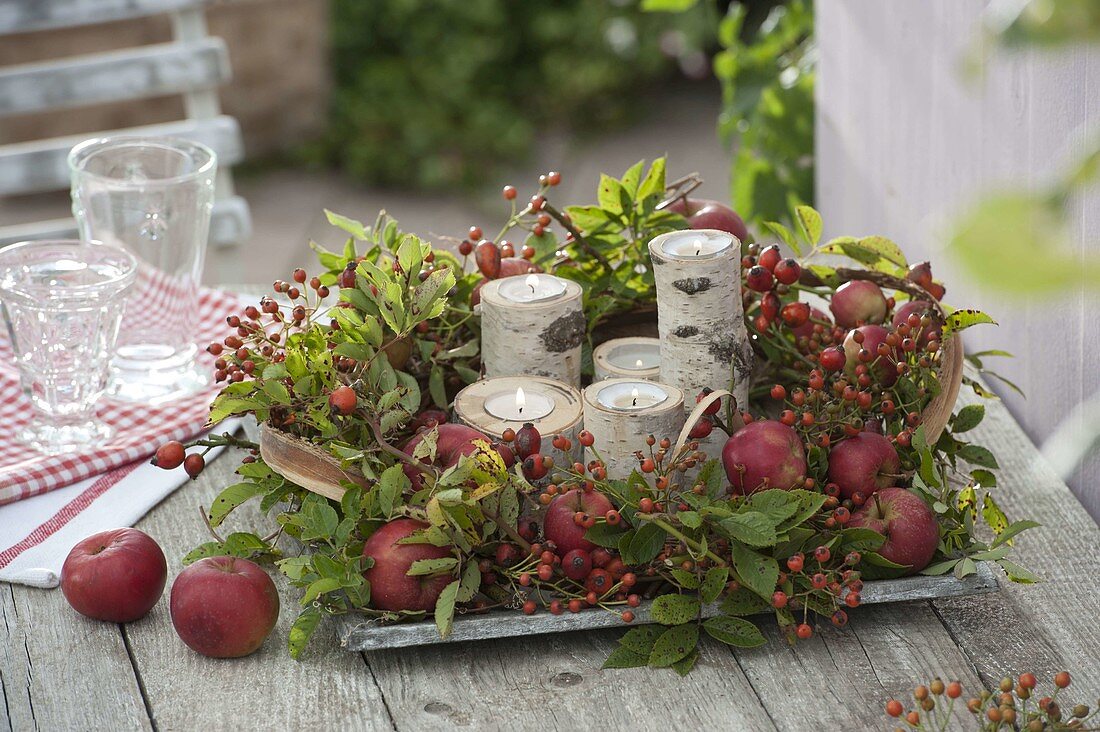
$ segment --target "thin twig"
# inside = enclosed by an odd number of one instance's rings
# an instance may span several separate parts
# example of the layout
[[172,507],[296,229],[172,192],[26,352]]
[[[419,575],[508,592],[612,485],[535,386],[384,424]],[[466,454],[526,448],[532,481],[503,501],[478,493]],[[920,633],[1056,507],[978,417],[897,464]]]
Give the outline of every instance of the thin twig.
[[204,522],[209,532],[217,542],[224,544],[225,540],[216,532],[210,521],[210,519],[205,508],[201,504],[199,508]]

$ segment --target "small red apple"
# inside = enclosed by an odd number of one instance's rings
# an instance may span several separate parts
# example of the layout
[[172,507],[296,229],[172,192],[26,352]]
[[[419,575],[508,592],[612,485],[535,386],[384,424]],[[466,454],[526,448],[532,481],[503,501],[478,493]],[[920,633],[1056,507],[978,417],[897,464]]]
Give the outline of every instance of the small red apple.
[[880,434],[863,431],[838,443],[829,451],[828,480],[839,485],[842,498],[850,498],[859,491],[867,500],[874,493],[893,484],[896,480],[899,466],[899,459],[895,448],[887,438]]
[[428,524],[409,518],[399,518],[384,524],[369,537],[363,548],[363,556],[373,558],[375,564],[364,572],[364,576],[371,584],[371,606],[381,610],[396,611],[428,611],[433,609],[440,594],[453,578],[449,575],[408,576],[407,572],[415,561],[426,559],[439,559],[452,556],[451,549],[426,543],[401,544],[400,541],[418,531],[428,528]]
[[63,563],[60,584],[64,597],[76,611],[90,618],[118,623],[130,622],[144,616],[159,600],[166,582],[167,568],[165,556],[157,543],[142,531],[130,527],[101,532],[88,537],[75,545]]
[[[887,347],[889,352],[884,356],[879,353],[880,346],[884,345],[890,331],[879,325],[863,325],[848,332],[843,344],[847,372],[851,375],[860,362],[859,355],[862,350],[868,351],[872,359],[867,363],[869,371],[882,386],[892,386],[898,379],[895,349]],[[861,334],[861,342],[856,341],[856,333]]]
[[804,446],[797,433],[790,427],[774,420],[758,420],[742,427],[728,439],[723,449],[722,460],[729,480],[736,494],[744,495],[760,489],[773,488],[788,490],[801,484],[805,477],[807,469]]
[[861,323],[876,324],[884,322],[887,310],[887,301],[878,285],[864,280],[852,280],[840,286],[834,293],[830,303],[830,308],[837,324],[845,328],[853,328]]
[[853,514],[847,526],[868,528],[884,535],[887,541],[876,551],[885,558],[895,563],[908,566],[907,574],[913,574],[922,570],[931,562],[939,543],[939,528],[933,513],[924,500],[911,491],[897,487],[889,487],[878,492]]
[[[444,423],[437,426],[436,458],[435,464],[444,468],[450,467],[458,463],[462,456],[474,454],[478,448],[478,442],[490,443],[489,437],[479,431],[466,425],[457,423]],[[422,442],[426,433],[421,432],[415,435],[406,442],[401,450],[409,455],[413,455],[416,447]],[[422,474],[414,466],[406,465],[403,469],[416,489],[422,485]],[[499,443],[495,448],[502,458],[506,466],[510,468],[514,463],[514,456],[510,448]]]
[[728,206],[717,201],[705,199],[692,199],[682,196],[669,203],[665,210],[682,215],[688,220],[690,228],[697,230],[704,229],[715,229],[732,234],[743,242],[749,239],[749,233],[741,216]]
[[610,500],[603,494],[597,491],[585,491],[578,489],[572,489],[555,497],[549,505],[546,512],[543,525],[543,533],[546,539],[553,542],[558,556],[563,556],[574,550],[592,551],[597,546],[583,537],[587,529],[574,523],[574,515],[578,512],[584,512],[593,517],[601,517],[614,508]]
[[276,624],[280,607],[279,595],[273,582],[266,572],[252,561],[230,556],[205,557],[184,569],[174,581],[171,592],[171,618],[176,631],[185,644],[202,655],[218,658],[234,658],[248,655],[259,649]]

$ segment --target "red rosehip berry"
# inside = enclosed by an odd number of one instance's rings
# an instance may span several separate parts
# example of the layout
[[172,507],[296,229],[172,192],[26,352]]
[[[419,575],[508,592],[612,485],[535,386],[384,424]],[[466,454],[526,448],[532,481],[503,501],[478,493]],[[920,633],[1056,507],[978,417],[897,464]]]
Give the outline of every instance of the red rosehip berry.
[[517,196],[517,189],[513,186],[508,185],[504,186],[501,194],[505,200],[514,200]]
[[955,699],[961,696],[962,690],[961,684],[957,681],[952,681],[947,686],[945,690],[946,695],[951,699]]
[[594,437],[592,433],[586,430],[585,430],[580,433],[578,438],[582,446],[587,447],[591,447],[594,443]]
[[482,241],[477,244],[475,252],[475,261],[479,269],[484,277],[491,280],[499,277],[501,265],[501,253],[499,248],[493,242],[487,241]]
[[616,526],[620,524],[621,520],[621,515],[618,511],[614,510],[610,510],[605,514],[605,519],[606,523],[612,526]]
[[772,399],[779,400],[784,400],[787,394],[784,386],[777,384],[771,388],[770,395]]
[[1068,671],[1063,671],[1055,674],[1054,681],[1055,685],[1060,689],[1067,688],[1071,683],[1071,677]]
[[824,546],[819,546],[814,551],[814,558],[820,563],[826,562],[831,558],[831,553],[828,547]]
[[515,434],[514,448],[520,457],[524,459],[536,453],[538,453],[541,447],[541,436],[539,432],[532,423],[525,423]]
[[804,302],[792,302],[784,306],[781,311],[781,316],[785,324],[792,328],[797,328],[807,323],[811,314],[810,306]]
[[758,264],[770,272],[779,264],[782,258],[778,245],[770,245],[761,251],[758,260]]
[[1025,672],[1019,676],[1018,683],[1022,688],[1030,690],[1035,688],[1037,684],[1037,678],[1033,673]]
[[632,623],[635,618],[635,614],[631,611],[628,610],[621,613],[621,619],[626,623]]
[[166,470],[171,470],[180,466],[184,461],[186,457],[186,453],[183,444],[178,441],[170,441],[160,446],[157,450],[152,460],[152,464]]
[[774,278],[771,272],[761,265],[756,265],[746,272],[746,285],[751,289],[758,292],[766,292],[770,290],[775,286]]
[[336,389],[330,394],[329,401],[330,407],[339,414],[346,416],[353,413],[357,405],[357,396],[354,390],[349,386],[344,385]]
[[646,514],[652,513],[654,509],[654,504],[653,500],[647,497],[645,497],[639,500],[639,511]]
[[887,702],[885,710],[888,715],[895,718],[900,717],[903,712],[903,705],[897,700],[892,699]]
[[473,249],[473,244],[467,240],[463,240],[459,245],[458,250],[461,255],[465,257],[472,253]]
[[698,420],[689,433],[689,439],[703,439],[710,435],[714,427],[714,421],[705,415]]
[[614,583],[613,577],[607,570],[597,568],[590,571],[585,581],[585,586],[591,593],[595,593],[599,596],[603,595],[611,588]]
[[468,233],[468,237],[471,241],[476,242],[482,238],[483,234],[482,229],[476,226],[470,226]]
[[796,630],[796,634],[798,638],[804,640],[808,639],[813,635],[813,631],[810,625],[803,623],[798,626]]
[[782,306],[781,300],[775,292],[767,292],[761,298],[760,305],[761,315],[765,317],[768,322],[774,321],[778,315]]
[[528,615],[532,615],[536,612],[537,608],[537,603],[533,600],[527,600],[523,605],[523,612]]
[[846,363],[846,356],[844,350],[838,347],[824,349],[820,354],[818,358],[820,365],[827,371],[834,372],[843,369]]
[[190,478],[195,479],[201,473],[205,466],[205,460],[202,454],[194,453],[187,456],[183,462],[184,470]]
[[801,572],[804,566],[804,556],[800,553],[788,557],[787,564],[788,569],[792,572]]
[[801,274],[801,268],[797,261],[789,258],[781,261],[774,266],[773,273],[777,281],[783,284],[790,285],[798,281]]
[[551,186],[555,186],[559,185],[562,179],[561,173],[556,171],[551,171],[546,174],[547,183]]
[[772,606],[777,609],[781,609],[787,606],[788,602],[788,597],[786,593],[782,591],[777,591],[773,593],[772,600]]

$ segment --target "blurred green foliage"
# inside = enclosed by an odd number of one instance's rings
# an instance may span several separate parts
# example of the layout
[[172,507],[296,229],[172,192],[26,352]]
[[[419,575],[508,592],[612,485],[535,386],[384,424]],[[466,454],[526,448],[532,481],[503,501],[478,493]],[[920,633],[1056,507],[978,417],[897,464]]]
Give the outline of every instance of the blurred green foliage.
[[538,131],[549,127],[590,128],[626,121],[634,110],[635,93],[655,79],[673,71],[677,49],[697,48],[713,23],[703,8],[673,17],[644,14],[631,0],[558,0],[551,2],[508,0],[333,0],[332,38],[335,87],[325,156],[359,179],[374,183],[435,187],[483,182],[496,164],[508,159],[523,159],[538,143]]
[[697,9],[700,5],[726,11],[717,28],[717,37],[721,50],[714,56],[713,69],[722,86],[723,108],[719,121],[719,133],[734,152],[731,174],[732,205],[748,222],[787,221],[797,205],[814,201],[814,107],[815,49],[813,35],[813,10],[811,0],[703,0],[643,0],[643,8],[651,11],[680,12]]

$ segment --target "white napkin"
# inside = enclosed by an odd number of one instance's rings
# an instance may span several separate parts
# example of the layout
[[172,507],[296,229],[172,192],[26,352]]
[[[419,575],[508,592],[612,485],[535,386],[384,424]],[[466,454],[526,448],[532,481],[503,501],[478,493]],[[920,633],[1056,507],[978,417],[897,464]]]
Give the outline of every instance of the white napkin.
[[[59,585],[62,564],[74,545],[88,536],[108,529],[132,526],[163,499],[189,479],[181,467],[170,471],[157,468],[145,460],[132,465],[27,499],[0,506],[0,581],[50,588]],[[240,420],[226,420],[218,425],[218,432],[235,432]],[[207,453],[207,461],[212,460],[222,449],[218,448]]]

